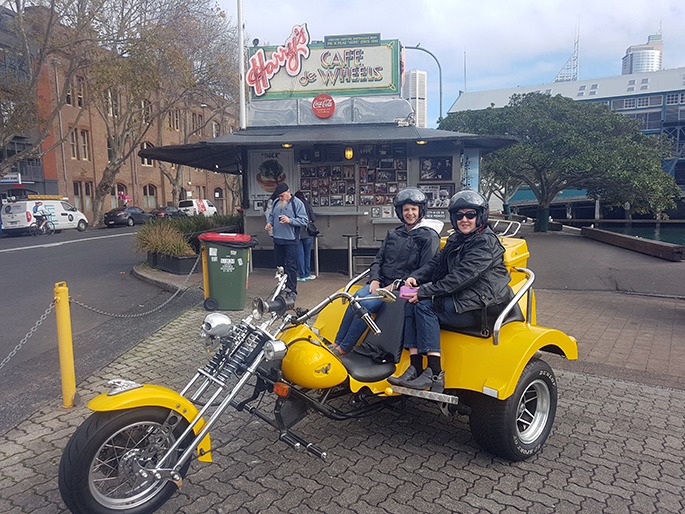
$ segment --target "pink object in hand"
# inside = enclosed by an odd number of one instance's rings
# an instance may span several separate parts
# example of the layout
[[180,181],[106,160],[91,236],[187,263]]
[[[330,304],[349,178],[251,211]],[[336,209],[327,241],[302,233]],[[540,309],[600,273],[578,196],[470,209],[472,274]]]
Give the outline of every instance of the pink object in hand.
[[405,298],[405,299],[409,298],[418,292],[418,288],[414,287],[402,286],[400,288],[400,298]]

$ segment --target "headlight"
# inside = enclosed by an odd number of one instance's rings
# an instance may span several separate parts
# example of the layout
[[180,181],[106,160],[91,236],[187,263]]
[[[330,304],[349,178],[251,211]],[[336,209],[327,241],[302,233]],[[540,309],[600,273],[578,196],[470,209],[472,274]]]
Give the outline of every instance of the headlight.
[[234,328],[230,318],[226,315],[221,313],[211,313],[206,316],[202,324],[202,330],[201,334],[218,337],[224,337],[230,335]]
[[265,342],[263,349],[266,362],[267,361],[281,360],[287,353],[287,347],[286,343],[280,340],[272,340]]

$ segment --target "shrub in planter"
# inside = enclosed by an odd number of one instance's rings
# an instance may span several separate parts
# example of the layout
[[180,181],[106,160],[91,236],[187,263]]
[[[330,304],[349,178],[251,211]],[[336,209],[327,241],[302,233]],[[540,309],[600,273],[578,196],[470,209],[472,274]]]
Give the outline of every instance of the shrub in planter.
[[[134,249],[140,253],[147,253],[148,264],[152,267],[168,272],[178,274],[185,274],[189,273],[196,259],[195,253],[182,233],[165,219],[151,221],[144,225],[138,230],[134,242]],[[195,271],[200,271],[198,266]]]

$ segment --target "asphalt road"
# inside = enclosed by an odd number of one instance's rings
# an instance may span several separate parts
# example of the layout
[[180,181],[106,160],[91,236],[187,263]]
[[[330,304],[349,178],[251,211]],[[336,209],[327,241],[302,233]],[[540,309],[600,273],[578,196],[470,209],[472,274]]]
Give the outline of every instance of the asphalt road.
[[[5,238],[0,239],[0,268],[2,272],[2,292],[0,300],[0,359],[5,359],[35,324],[52,302],[56,282],[66,282],[70,297],[102,311],[120,315],[129,315],[149,311],[167,300],[172,294],[130,276],[133,266],[140,263],[143,257],[134,253],[132,245],[135,228],[118,228],[105,230],[67,231],[52,236]],[[154,314],[137,318],[133,325],[130,318],[118,318],[90,311],[71,303],[71,313],[77,381],[110,362],[119,355],[202,299],[200,291],[191,291]],[[53,310],[31,338],[0,371],[0,388],[3,398],[0,407],[0,432],[17,423],[22,414],[36,407],[47,398],[61,394],[55,314]]]

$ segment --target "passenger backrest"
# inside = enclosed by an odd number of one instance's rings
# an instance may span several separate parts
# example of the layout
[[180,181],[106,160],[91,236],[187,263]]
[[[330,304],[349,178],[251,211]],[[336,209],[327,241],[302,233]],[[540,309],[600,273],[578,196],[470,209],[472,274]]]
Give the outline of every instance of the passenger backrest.
[[375,335],[369,330],[361,344],[355,347],[353,351],[370,357],[374,354],[378,356],[387,356],[387,361],[395,364],[400,361],[403,348],[404,315],[405,307],[407,300],[398,298],[395,302],[389,303],[383,303],[375,318],[375,322],[381,330],[381,334]]

